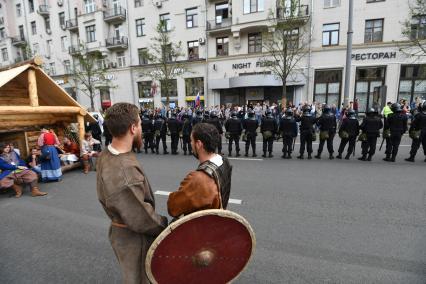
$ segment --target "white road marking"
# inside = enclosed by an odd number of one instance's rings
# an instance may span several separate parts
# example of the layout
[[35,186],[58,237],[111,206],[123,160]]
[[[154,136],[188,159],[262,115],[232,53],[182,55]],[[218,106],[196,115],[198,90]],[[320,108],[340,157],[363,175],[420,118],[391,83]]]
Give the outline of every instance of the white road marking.
[[[229,198],[229,203],[231,203],[240,205],[242,204],[242,200],[236,199]],[[158,191],[160,190],[157,191],[156,190],[154,194],[166,196],[167,196],[172,192],[164,191]]]
[[234,160],[249,161],[263,161],[264,159],[248,158],[239,158],[227,157],[228,160]]

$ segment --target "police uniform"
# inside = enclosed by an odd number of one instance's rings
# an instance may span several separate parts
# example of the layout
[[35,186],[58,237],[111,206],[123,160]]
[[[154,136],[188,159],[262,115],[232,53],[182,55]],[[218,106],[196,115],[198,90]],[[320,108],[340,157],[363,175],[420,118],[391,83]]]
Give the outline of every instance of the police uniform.
[[334,159],[333,152],[334,154],[333,142],[337,127],[335,114],[331,113],[331,110],[329,106],[324,106],[323,113],[320,118],[316,121],[320,131],[320,141],[318,150],[317,155],[314,157],[320,160],[323,149],[325,142],[327,142],[327,149],[329,153],[329,158]]
[[154,131],[153,121],[149,117],[146,113],[143,117],[142,122],[142,129],[144,140],[144,147],[145,153],[148,153],[148,149],[151,149],[151,152],[154,153],[154,149],[155,149],[153,141]]
[[158,114],[156,119],[154,122],[155,147],[156,153],[157,154],[159,154],[159,148],[160,140],[162,141],[163,149],[163,154],[168,154],[166,141],[167,129],[167,124],[165,120],[162,116],[161,114]]
[[190,139],[191,134],[192,130],[192,123],[190,117],[186,113],[181,117],[183,118],[182,131],[182,140],[184,155],[186,155],[188,150],[190,155],[192,154],[192,149]]
[[223,130],[221,122],[217,115],[216,111],[211,111],[210,114],[209,118],[204,121],[214,126],[218,130],[220,138],[220,139],[218,142],[218,153],[221,154],[222,154],[222,138]]
[[243,128],[245,131],[246,140],[245,147],[245,155],[247,158],[249,150],[251,144],[252,150],[252,156],[255,157],[257,156],[256,151],[256,143],[257,129],[259,125],[257,120],[256,119],[252,110],[249,110],[247,119],[243,120]]
[[304,159],[305,146],[308,154],[308,159],[310,159],[313,157],[311,155],[313,151],[312,146],[313,137],[315,134],[314,125],[316,122],[316,118],[311,114],[311,110],[310,107],[306,107],[308,108],[304,108],[302,116],[296,119],[296,121],[300,122],[300,147],[298,159]]
[[168,128],[170,133],[171,139],[171,151],[172,155],[177,155],[178,153],[177,149],[178,149],[179,138],[179,134],[181,130],[182,126],[182,124],[181,122],[177,120],[176,115],[175,113],[172,113],[171,117],[168,121]]
[[388,116],[385,120],[384,130],[390,131],[390,135],[387,139],[386,150],[386,158],[383,159],[386,161],[395,162],[402,136],[407,130],[407,122],[408,120],[406,115],[402,113],[402,107],[398,104],[393,104],[391,107],[393,113],[388,115]]
[[287,159],[292,159],[291,154],[293,150],[292,146],[294,140],[297,136],[297,123],[293,115],[293,111],[289,108],[290,109],[287,109],[284,115],[280,120],[279,127],[279,133],[281,134],[283,141],[283,147],[282,151],[283,153],[282,158]]
[[355,149],[357,136],[358,136],[360,131],[360,127],[358,119],[357,119],[355,111],[349,109],[347,118],[344,119],[341,126],[339,130],[339,135],[341,138],[341,140],[338,151],[338,156],[335,158],[342,159],[342,154],[347,144],[349,143],[348,150],[345,159],[348,160]]
[[[362,149],[362,157],[358,158],[359,160],[366,161],[371,161],[374,154],[376,150],[377,138],[380,137],[380,131],[383,127],[383,123],[381,119],[378,115],[378,112],[374,109],[370,109],[367,113],[367,115],[361,124],[360,128],[365,136],[362,141],[361,147]],[[368,153],[368,158],[366,157]]]
[[[424,102],[420,109],[419,113],[415,115],[410,128],[410,135],[412,139],[412,144],[410,153],[410,157],[404,160],[411,162],[414,162],[414,157],[416,156],[417,152],[421,145],[422,145],[425,157],[426,155],[426,102]],[[426,163],[426,158],[425,161]]]
[[226,120],[225,125],[226,132],[229,133],[229,137],[228,141],[229,145],[228,146],[229,156],[233,155],[232,154],[232,144],[235,143],[236,153],[236,157],[240,156],[239,152],[240,152],[239,142],[242,130],[242,125],[241,121],[238,117],[237,119],[237,115],[234,111],[228,120]]
[[276,132],[277,132],[277,124],[270,110],[266,110],[266,117],[262,118],[261,125],[261,130],[260,130],[263,136],[263,153],[262,157],[266,157],[266,153],[268,150],[269,154],[269,157],[273,157],[272,153],[273,149],[273,144]]
[[201,111],[199,109],[196,113],[196,115],[192,120],[192,126],[194,126],[198,123],[203,122],[203,115]]

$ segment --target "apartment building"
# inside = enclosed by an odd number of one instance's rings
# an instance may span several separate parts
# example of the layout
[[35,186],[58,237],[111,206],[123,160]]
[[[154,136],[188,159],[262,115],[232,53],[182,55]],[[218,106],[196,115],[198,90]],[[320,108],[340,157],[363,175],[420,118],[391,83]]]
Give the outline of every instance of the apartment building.
[[[343,102],[348,2],[339,0],[234,0],[230,1],[212,0],[156,0],[0,0],[0,64],[4,66],[20,61],[33,54],[42,55],[45,59],[45,68],[53,78],[84,105],[90,106],[90,101],[82,89],[72,84],[69,72],[73,62],[73,56],[83,45],[87,51],[98,50],[105,56],[100,64],[109,67],[106,77],[110,84],[96,88],[95,109],[101,109],[119,101],[126,101],[150,107],[162,105],[166,100],[161,82],[152,81],[147,71],[155,71],[155,66],[144,55],[150,44],[157,24],[162,20],[171,31],[172,42],[181,42],[184,54],[180,60],[189,71],[176,78],[171,85],[170,102],[176,106],[193,105],[198,93],[204,105],[213,105],[229,103],[241,104],[267,101],[271,103],[282,101],[282,82],[263,64],[268,57],[262,44],[267,34],[275,32],[276,23],[297,19],[300,25],[294,32],[300,33],[307,44],[305,56],[300,60],[287,80],[287,96],[283,99],[296,103],[304,101],[315,101],[339,105]],[[353,45],[350,91],[351,100],[358,98],[361,112],[371,107],[380,107],[386,102],[404,98],[410,101],[418,97],[426,99],[426,58],[409,57],[400,49],[408,39],[402,34],[402,23],[409,18],[409,1],[389,0],[361,0],[355,2]],[[411,21],[417,28],[416,38],[426,39],[426,15],[421,15]]]

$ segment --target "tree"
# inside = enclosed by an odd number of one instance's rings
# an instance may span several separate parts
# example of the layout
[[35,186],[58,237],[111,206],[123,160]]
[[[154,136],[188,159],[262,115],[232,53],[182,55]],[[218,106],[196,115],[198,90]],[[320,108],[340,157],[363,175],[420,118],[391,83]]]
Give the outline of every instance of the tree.
[[111,88],[115,87],[111,85],[111,81],[107,79],[107,70],[108,70],[101,52],[99,51],[93,51],[89,52],[85,50],[84,45],[80,44],[79,51],[73,54],[73,65],[71,68],[70,73],[73,80],[77,89],[90,98],[90,105],[92,110],[94,110],[94,100],[96,95],[96,89],[99,89],[101,87],[107,87]]
[[184,54],[182,50],[182,41],[175,43],[171,41],[171,33],[174,31],[169,29],[167,23],[164,21],[160,21],[155,30],[155,36],[151,38],[150,44],[145,55],[146,57],[152,65],[152,69],[147,69],[146,71],[142,71],[142,75],[150,78],[154,81],[160,81],[163,93],[164,91],[166,98],[166,104],[169,105],[170,99],[170,92],[172,85],[174,79],[184,73],[189,71],[185,64],[181,61],[178,61]]
[[415,0],[409,3],[409,18],[403,22],[403,27],[402,32],[409,40],[407,44],[400,47],[400,51],[411,57],[414,57],[418,59],[426,57],[426,0]]
[[300,61],[307,53],[309,40],[306,36],[306,23],[308,19],[308,6],[300,6],[298,0],[277,0],[277,13],[270,12],[270,20],[274,28],[273,32],[266,33],[264,37],[263,46],[264,55],[261,59],[262,65],[282,81],[282,96],[284,100],[287,95],[286,86],[287,88],[287,79],[299,72],[298,65]]

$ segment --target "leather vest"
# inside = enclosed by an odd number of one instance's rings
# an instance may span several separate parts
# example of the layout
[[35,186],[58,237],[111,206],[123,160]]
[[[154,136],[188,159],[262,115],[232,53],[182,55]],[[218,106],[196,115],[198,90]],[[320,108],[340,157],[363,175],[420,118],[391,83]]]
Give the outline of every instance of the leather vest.
[[232,167],[227,159],[223,157],[223,164],[219,167],[211,161],[206,161],[198,166],[197,171],[203,171],[209,176],[214,179],[219,189],[221,196],[221,201],[223,209],[226,209],[227,207],[230,195],[231,185]]

